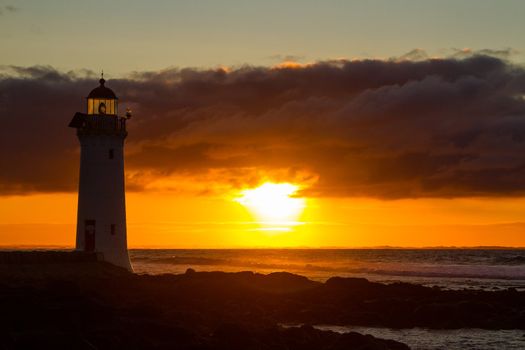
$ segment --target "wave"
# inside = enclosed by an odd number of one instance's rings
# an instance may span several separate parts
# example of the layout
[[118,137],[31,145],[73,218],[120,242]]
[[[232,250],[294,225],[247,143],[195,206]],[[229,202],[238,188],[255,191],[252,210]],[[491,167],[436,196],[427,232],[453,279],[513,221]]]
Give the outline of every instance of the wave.
[[[339,262],[330,264],[293,263],[280,261],[274,262],[263,262],[251,260],[195,256],[138,256],[133,258],[133,263],[164,265],[205,266],[215,270],[227,270],[233,268],[237,270],[272,271],[285,271],[309,275],[316,273],[333,276],[338,275],[344,276],[353,275],[373,275],[388,276],[440,278],[487,279],[512,280],[525,280],[525,270],[521,266],[497,265],[469,265],[461,264],[457,265],[402,263],[372,263],[356,262],[343,264]],[[524,256],[518,256],[513,258],[519,260]],[[513,265],[520,265],[518,262]]]
[[525,280],[525,274],[522,270],[516,273],[516,271],[500,271],[492,273],[489,273],[481,271],[461,271],[455,272],[449,271],[445,272],[435,271],[426,271],[404,270],[386,270],[368,269],[357,269],[348,272],[360,273],[375,274],[389,276],[425,277],[432,278],[452,278],[475,279],[489,279],[512,280]]
[[497,257],[494,260],[495,264],[510,265],[525,265],[525,255],[517,255],[513,256],[509,256]]
[[184,257],[180,256],[166,257],[149,257],[146,256],[142,257],[134,257],[132,261],[140,261],[150,263],[163,264],[184,265],[188,264],[195,265],[220,265],[227,261],[226,260],[213,258],[199,257]]

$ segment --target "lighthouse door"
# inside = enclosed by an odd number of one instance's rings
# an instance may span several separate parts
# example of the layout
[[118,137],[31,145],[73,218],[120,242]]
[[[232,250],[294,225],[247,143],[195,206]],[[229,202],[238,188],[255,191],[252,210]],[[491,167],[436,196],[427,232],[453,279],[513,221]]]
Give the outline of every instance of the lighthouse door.
[[94,252],[95,248],[95,241],[96,225],[96,221],[94,220],[85,220],[85,238],[84,251],[89,252]]

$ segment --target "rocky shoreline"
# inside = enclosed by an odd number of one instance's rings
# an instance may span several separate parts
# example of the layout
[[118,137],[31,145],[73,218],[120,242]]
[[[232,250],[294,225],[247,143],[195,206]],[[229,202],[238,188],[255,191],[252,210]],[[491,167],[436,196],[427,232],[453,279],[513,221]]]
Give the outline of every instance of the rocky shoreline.
[[[49,348],[107,349],[112,348],[151,349],[409,349],[405,344],[354,333],[341,334],[317,330],[308,325],[322,324],[371,326],[399,328],[422,327],[446,329],[469,327],[492,329],[525,329],[525,292],[510,290],[488,292],[467,290],[449,291],[408,284],[379,284],[362,279],[333,277],[324,283],[312,281],[304,277],[283,272],[265,275],[248,272],[233,273],[188,271],[179,275],[136,275],[103,262],[94,261],[46,263],[39,259],[40,263],[0,263],[0,301],[2,338],[0,345],[7,349]],[[306,326],[292,328],[282,327],[278,324],[302,324]]]

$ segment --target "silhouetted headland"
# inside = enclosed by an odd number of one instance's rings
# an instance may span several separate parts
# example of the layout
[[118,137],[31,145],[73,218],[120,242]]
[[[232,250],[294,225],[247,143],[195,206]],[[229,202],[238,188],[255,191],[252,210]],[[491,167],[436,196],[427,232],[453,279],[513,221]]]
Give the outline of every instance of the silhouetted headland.
[[[26,348],[70,348],[85,349],[125,348],[230,349],[409,349],[405,344],[355,333],[339,334],[315,329],[311,325],[322,324],[376,326],[399,328],[422,327],[448,329],[466,327],[493,329],[525,329],[525,293],[510,289],[498,291],[450,291],[403,283],[389,284],[372,283],[364,279],[334,277],[324,283],[312,281],[302,276],[282,272],[265,275],[249,272],[230,273],[220,272],[196,272],[190,269],[186,273],[177,275],[138,275],[100,260],[94,255],[36,252],[35,253],[0,253],[0,307],[2,311],[1,326],[4,335],[0,343],[5,349]],[[303,325],[292,328],[282,325]]]

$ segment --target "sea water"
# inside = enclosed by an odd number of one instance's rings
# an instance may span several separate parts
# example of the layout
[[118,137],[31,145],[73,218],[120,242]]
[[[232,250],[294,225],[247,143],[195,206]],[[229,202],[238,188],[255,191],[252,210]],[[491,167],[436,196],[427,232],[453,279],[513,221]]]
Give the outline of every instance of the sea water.
[[152,274],[171,273],[184,273],[189,267],[197,271],[251,271],[265,273],[284,271],[303,275],[313,280],[324,281],[333,276],[350,277],[364,277],[371,281],[388,283],[397,282],[406,282],[432,286],[437,286],[447,289],[461,289],[465,288],[491,290],[514,288],[525,291],[525,250],[515,249],[222,249],[204,250],[196,249],[186,250],[175,249],[171,250],[131,250],[130,253],[135,272]]
[[[199,271],[251,271],[265,273],[284,271],[303,275],[313,280],[324,281],[334,276],[351,277],[364,277],[371,281],[388,283],[399,282],[415,283],[430,286],[438,286],[445,289],[470,289],[497,290],[509,288],[525,291],[525,250],[515,249],[244,249],[222,250],[131,250],[131,257],[135,272],[152,274],[173,273],[183,273],[189,268]],[[376,327],[364,327],[324,325],[316,325],[318,329],[346,332],[352,331],[400,341],[417,350],[458,349],[476,349],[480,350],[497,349],[525,349],[525,330],[485,330],[479,329],[433,330],[419,328],[405,329],[392,329]]]
[[465,350],[469,349],[476,350],[521,350],[525,349],[525,331],[519,330],[490,330],[476,329],[438,330],[433,330],[421,328],[403,329],[394,329],[374,327],[345,327],[325,325],[319,325],[314,328],[342,333],[353,331],[363,334],[369,334],[381,338],[397,340],[410,346],[412,350]]

